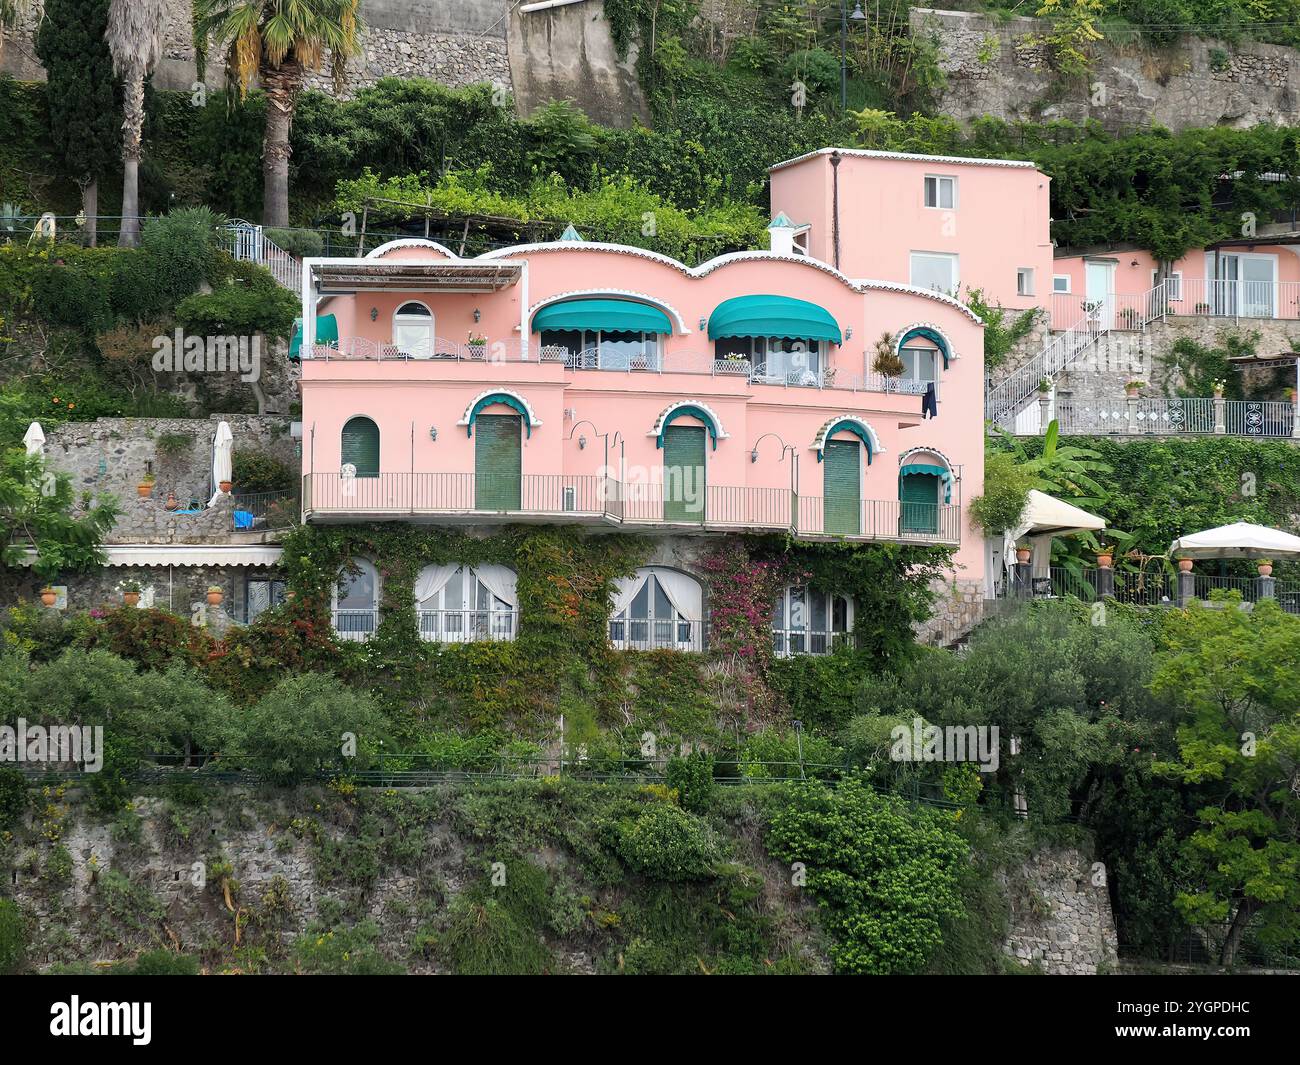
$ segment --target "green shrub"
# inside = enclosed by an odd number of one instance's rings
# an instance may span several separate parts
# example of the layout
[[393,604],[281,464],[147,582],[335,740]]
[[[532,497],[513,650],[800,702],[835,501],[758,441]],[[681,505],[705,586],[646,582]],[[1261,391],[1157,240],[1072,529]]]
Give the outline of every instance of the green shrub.
[[264,236],[289,254],[299,258],[323,255],[326,242],[321,234],[311,230],[295,229],[268,228],[263,230]]
[[668,788],[677,790],[681,805],[686,810],[697,813],[705,812],[711,805],[717,787],[714,777],[714,759],[709,753],[697,751],[684,758],[671,758],[665,769],[665,782]]
[[114,973],[124,975],[159,976],[198,975],[200,967],[198,957],[178,953],[168,950],[160,949],[144,952],[133,961],[121,966],[114,967]]
[[23,972],[26,967],[27,943],[26,921],[13,899],[0,899],[0,975],[13,975]]
[[0,830],[8,830],[17,824],[26,810],[28,801],[28,784],[22,773],[15,767],[7,765],[0,767]]
[[338,925],[327,928],[318,923],[311,926],[292,945],[291,954],[300,971],[307,974],[328,975],[397,975],[404,972],[403,967],[385,958],[378,950],[376,945],[379,935],[378,925],[366,919],[352,926]]
[[[805,731],[800,738],[793,730],[785,731],[767,727],[751,735],[744,743],[740,757],[740,771],[743,776],[753,778],[792,778],[826,776],[833,775],[843,764],[843,751],[827,739]],[[801,749],[803,770],[801,775],[800,756]]]
[[297,475],[294,470],[265,452],[236,449],[232,457],[232,479],[235,490],[242,494],[249,494],[284,491],[293,488],[297,482]]
[[461,896],[453,905],[451,921],[447,930],[437,941],[438,950],[458,975],[539,975],[547,971],[552,962],[550,954],[536,929],[522,923],[510,910],[505,901],[491,897],[473,899]]
[[712,832],[706,823],[696,816],[667,803],[657,802],[645,806],[635,818],[622,821],[616,826],[616,850],[626,863],[635,871],[653,879],[669,881],[684,881],[704,879],[710,876],[718,857],[718,845]]

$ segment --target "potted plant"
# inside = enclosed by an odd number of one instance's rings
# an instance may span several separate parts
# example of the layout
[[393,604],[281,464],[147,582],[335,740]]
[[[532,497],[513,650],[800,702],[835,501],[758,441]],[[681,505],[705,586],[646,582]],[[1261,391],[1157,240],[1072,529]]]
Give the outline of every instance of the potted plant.
[[211,585],[207,587],[206,596],[206,600],[209,605],[215,606],[219,605],[223,601],[224,595],[222,588],[217,585]]
[[1032,549],[1023,543],[1019,543],[1016,547],[1016,559],[1018,564],[1024,564],[1029,562],[1032,554]]
[[219,490],[224,494],[230,494],[232,487],[232,481],[228,480],[221,480],[218,485]]
[[152,472],[146,472],[137,487],[137,493],[140,498],[150,498],[155,484],[156,478]]
[[1297,402],[1297,389],[1293,387],[1286,389],[1287,401],[1293,405]]
[[1257,565],[1257,569],[1259,577],[1268,577],[1272,575],[1273,569],[1273,563],[1271,559],[1259,559]]
[[179,509],[179,502],[173,490],[169,492],[164,506],[166,511],[174,511]]
[[1084,312],[1087,318],[1088,326],[1091,331],[1099,331],[1101,322],[1100,322],[1102,302],[1099,300],[1090,301],[1085,299],[1081,304],[1081,308]]
[[1113,548],[1105,544],[1099,544],[1096,557],[1099,568],[1105,569],[1110,568],[1113,564]]
[[1214,398],[1219,399],[1223,398],[1226,384],[1226,382],[1220,379],[1215,379],[1212,384]]
[[1038,386],[1038,392],[1042,395],[1046,395],[1050,393],[1052,388],[1052,379],[1047,377],[1041,377]]
[[896,350],[896,340],[893,334],[887,332],[882,334],[875,344],[875,354],[873,362],[873,370],[886,379],[892,379],[901,377],[905,370],[903,362]]
[[1193,560],[1191,559],[1185,558],[1177,560],[1178,568],[1180,572],[1191,572],[1193,567]]
[[128,607],[135,607],[139,603],[141,591],[139,583],[133,580],[124,581],[120,586],[124,605]]
[[487,340],[484,335],[471,331],[467,335],[467,347],[471,358],[476,359],[482,359],[485,353]]
[[1133,379],[1126,382],[1124,387],[1126,394],[1129,398],[1136,398],[1142,388],[1146,387],[1146,382],[1137,379]]
[[53,587],[47,584],[42,587],[39,594],[43,605],[48,608],[54,607],[57,601],[57,593]]

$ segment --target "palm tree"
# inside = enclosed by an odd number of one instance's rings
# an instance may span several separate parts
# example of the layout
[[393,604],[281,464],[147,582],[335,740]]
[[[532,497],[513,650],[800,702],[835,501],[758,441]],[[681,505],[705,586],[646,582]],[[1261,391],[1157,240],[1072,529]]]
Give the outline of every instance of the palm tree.
[[135,246],[139,237],[138,173],[144,118],[144,84],[161,56],[161,31],[166,0],[111,0],[106,35],[116,74],[122,79],[124,93],[122,218],[119,246]]
[[194,38],[201,69],[209,38],[224,46],[227,77],[243,99],[255,77],[268,98],[263,157],[264,184],[263,223],[271,227],[289,224],[288,179],[291,125],[307,69],[318,70],[328,49],[335,91],[341,93],[346,83],[346,61],[359,51],[358,42],[362,24],[358,15],[360,0],[195,0]]

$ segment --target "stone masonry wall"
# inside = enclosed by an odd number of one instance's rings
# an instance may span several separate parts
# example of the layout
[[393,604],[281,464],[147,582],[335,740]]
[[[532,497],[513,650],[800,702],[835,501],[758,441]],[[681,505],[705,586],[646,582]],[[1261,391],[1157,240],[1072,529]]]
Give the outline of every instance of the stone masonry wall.
[[1051,67],[1048,50],[1041,40],[1048,24],[1032,18],[1000,20],[966,12],[912,8],[912,30],[935,37],[947,83],[940,100],[940,110],[964,121],[987,114],[1008,120],[1095,119],[1111,130],[1157,123],[1176,131],[1193,127],[1229,126],[1243,128],[1259,123],[1300,124],[1300,51],[1280,46],[1185,38],[1166,48],[1135,45],[1122,47],[1106,42],[1095,48],[1094,70],[1088,78],[1061,79]]
[[1114,971],[1118,961],[1118,940],[1103,870],[1076,849],[1037,852],[1019,870],[1002,878],[1011,904],[1010,930],[1003,950],[1022,967],[1036,966],[1048,975],[1092,975]]

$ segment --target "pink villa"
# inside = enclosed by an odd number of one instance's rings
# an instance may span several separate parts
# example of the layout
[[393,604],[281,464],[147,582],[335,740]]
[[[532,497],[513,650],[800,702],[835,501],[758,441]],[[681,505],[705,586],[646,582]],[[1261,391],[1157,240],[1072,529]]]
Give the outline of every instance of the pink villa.
[[[825,203],[811,190],[799,197],[799,224],[780,211],[769,228],[770,250],[729,253],[694,268],[640,248],[571,239],[506,248],[466,259],[427,239],[397,239],[360,258],[308,258],[303,264],[302,389],[304,520],[314,523],[392,521],[452,524],[563,523],[665,536],[771,531],[803,538],[953,546],[957,582],[982,589],[985,547],[968,523],[968,502],[981,494],[983,471],[983,325],[971,310],[937,286],[869,276],[877,231],[862,204],[840,236],[841,270],[823,259]],[[615,597],[609,634],[616,645],[700,646],[705,623],[700,587],[689,574],[668,565],[649,567]],[[417,589],[424,635],[434,639],[445,615],[478,602],[484,638],[507,638],[514,629],[512,573],[424,574]],[[851,626],[852,604],[810,590],[790,589],[773,614],[778,650],[825,650]],[[359,640],[374,629],[379,594],[376,575],[363,564],[361,576],[340,586],[335,625]],[[880,179],[898,186],[896,199],[926,196],[922,168],[892,163]],[[812,634],[785,630],[805,594],[812,606]],[[883,377],[872,368],[882,348],[900,356],[904,372]],[[964,247],[985,241],[974,219],[959,225]],[[974,255],[971,270],[994,269]]]

